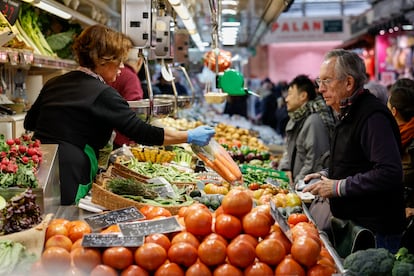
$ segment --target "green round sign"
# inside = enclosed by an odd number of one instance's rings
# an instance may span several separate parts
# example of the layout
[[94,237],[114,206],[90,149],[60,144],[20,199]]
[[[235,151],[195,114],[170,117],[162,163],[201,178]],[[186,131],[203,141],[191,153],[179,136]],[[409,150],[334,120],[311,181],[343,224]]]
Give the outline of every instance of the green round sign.
[[244,79],[240,72],[237,71],[233,69],[227,69],[229,70],[225,70],[223,74],[219,76],[218,83],[218,85],[223,91],[231,96],[242,96],[246,95],[246,90],[244,87]]

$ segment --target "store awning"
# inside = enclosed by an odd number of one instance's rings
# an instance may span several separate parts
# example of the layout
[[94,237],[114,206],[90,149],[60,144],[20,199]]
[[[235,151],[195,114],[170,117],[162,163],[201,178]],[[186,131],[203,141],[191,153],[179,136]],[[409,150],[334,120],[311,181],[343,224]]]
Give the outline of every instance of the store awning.
[[366,33],[350,39],[345,41],[340,45],[336,48],[348,49],[365,48],[372,48],[374,45],[375,41],[375,37],[372,35],[368,33]]

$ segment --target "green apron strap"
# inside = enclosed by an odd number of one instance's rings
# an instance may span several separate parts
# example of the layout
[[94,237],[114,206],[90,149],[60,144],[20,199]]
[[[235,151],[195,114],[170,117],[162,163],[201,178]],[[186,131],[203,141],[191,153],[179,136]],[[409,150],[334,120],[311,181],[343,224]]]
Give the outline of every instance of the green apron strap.
[[97,158],[95,152],[91,146],[87,145],[85,145],[84,152],[88,157],[89,158],[91,167],[90,172],[90,182],[86,184],[79,184],[79,185],[75,200],[76,204],[78,204],[80,199],[86,196],[90,190],[92,186],[93,181],[97,173],[98,169],[98,163]]

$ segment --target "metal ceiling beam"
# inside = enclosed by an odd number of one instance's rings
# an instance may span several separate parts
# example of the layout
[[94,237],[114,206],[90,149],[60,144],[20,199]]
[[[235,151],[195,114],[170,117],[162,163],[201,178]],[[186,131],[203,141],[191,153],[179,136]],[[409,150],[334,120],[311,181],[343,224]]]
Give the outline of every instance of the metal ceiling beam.
[[252,36],[248,43],[248,47],[254,48],[268,29],[269,25],[275,21],[279,16],[294,0],[269,0],[267,3],[263,13],[260,18],[260,20],[255,30],[252,34]]

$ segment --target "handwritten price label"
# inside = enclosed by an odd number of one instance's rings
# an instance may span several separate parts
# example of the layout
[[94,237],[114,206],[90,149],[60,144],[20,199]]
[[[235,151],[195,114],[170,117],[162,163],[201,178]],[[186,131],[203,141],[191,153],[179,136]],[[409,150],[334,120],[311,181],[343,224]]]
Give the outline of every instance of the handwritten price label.
[[3,15],[4,15],[11,25],[14,25],[15,21],[17,20],[21,4],[20,1],[6,0],[0,0],[0,9]]

